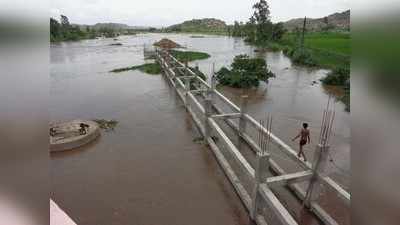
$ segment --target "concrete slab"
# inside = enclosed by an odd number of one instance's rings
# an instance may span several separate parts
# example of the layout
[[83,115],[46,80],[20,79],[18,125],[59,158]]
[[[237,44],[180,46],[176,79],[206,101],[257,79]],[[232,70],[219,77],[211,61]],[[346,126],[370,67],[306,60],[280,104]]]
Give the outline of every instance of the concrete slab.
[[[100,129],[97,123],[93,121],[87,120],[74,120],[69,122],[57,123],[51,124],[50,127],[55,129],[56,133],[54,136],[50,136],[50,152],[55,152],[69,150],[77,148],[95,140],[100,134]],[[80,123],[83,123],[89,126],[86,130],[86,134],[83,135],[79,133]]]

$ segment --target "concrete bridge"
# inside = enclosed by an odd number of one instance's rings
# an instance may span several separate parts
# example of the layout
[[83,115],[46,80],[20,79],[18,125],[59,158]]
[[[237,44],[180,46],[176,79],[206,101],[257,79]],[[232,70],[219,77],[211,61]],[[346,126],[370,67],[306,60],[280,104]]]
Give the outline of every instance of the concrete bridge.
[[[350,194],[324,173],[329,153],[329,131],[334,115],[330,112],[325,112],[321,128],[320,140],[316,147],[313,163],[305,162],[298,158],[296,151],[272,133],[270,126],[272,120],[268,119],[266,124],[262,121],[258,121],[247,114],[247,97],[243,95],[241,107],[237,106],[216,89],[216,81],[213,75],[210,83],[204,80],[189,67],[172,56],[168,51],[157,49],[155,53],[156,59],[161,66],[165,77],[169,82],[185,105],[186,110],[191,116],[197,127],[212,151],[220,166],[240,197],[252,220],[259,224],[272,224],[271,220],[286,225],[295,225],[300,224],[289,211],[289,206],[285,206],[272,190],[274,187],[283,186],[288,187],[303,203],[317,217],[326,225],[347,224],[342,218],[333,216],[329,208],[341,207],[350,205]],[[289,157],[294,167],[301,168],[295,172],[287,173],[283,166],[278,164],[270,152],[272,148]],[[332,205],[340,201],[340,205],[322,206],[319,200],[321,196],[321,185],[330,189],[329,198],[338,198]],[[306,189],[299,184],[307,182]]]

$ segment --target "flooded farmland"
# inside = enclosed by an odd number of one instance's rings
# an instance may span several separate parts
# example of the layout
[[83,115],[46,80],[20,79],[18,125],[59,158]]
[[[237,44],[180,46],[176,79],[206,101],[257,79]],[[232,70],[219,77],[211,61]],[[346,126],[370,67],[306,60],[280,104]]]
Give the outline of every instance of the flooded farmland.
[[[103,118],[117,120],[118,124],[114,131],[104,132],[96,142],[71,152],[51,154],[52,198],[79,224],[138,224],[189,224],[233,224],[249,224],[247,213],[213,156],[206,146],[192,140],[199,137],[194,124],[171,88],[162,76],[151,76],[138,71],[130,71],[118,74],[108,73],[111,69],[144,64],[143,48],[165,37],[173,40],[191,50],[204,51],[212,56],[208,59],[194,62],[204,73],[211,74],[213,62],[217,69],[230,64],[236,54],[265,57],[270,68],[276,75],[268,84],[262,83],[258,89],[249,90],[249,114],[261,120],[269,113],[273,115],[273,132],[292,147],[297,150],[297,142],[290,141],[298,132],[303,121],[310,123],[312,144],[306,147],[306,154],[311,158],[319,133],[323,110],[326,106],[330,93],[337,93],[320,85],[319,80],[329,71],[294,66],[289,59],[279,52],[254,53],[254,48],[245,44],[242,39],[219,36],[206,36],[202,38],[192,38],[188,35],[176,34],[140,34],[135,36],[121,36],[118,41],[122,46],[111,46],[113,39],[91,40],[51,45],[51,80],[50,105],[51,121],[65,121],[78,118],[87,119]],[[328,167],[329,175],[346,189],[350,186],[349,172],[350,168],[350,116],[342,102],[334,102],[336,115],[331,143],[331,162]],[[238,104],[242,90],[222,87],[221,92]],[[286,161],[283,154],[281,160]]]

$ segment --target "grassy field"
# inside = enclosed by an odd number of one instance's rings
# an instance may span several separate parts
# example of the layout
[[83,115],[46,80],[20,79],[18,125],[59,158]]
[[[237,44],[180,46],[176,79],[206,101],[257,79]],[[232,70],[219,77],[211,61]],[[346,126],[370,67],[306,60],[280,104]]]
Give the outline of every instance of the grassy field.
[[[305,47],[309,50],[312,56],[313,61],[315,61],[316,65],[325,68],[334,69],[338,67],[342,67],[349,68],[350,64],[351,46],[351,39],[349,33],[327,32],[325,33],[321,32],[316,33],[309,33],[305,35],[305,39],[304,43]],[[298,40],[295,34],[289,33],[285,35],[279,43],[283,49],[285,47],[294,48],[299,45]]]
[[350,41],[351,43],[350,34],[346,33],[311,33],[307,35],[306,36],[305,41],[305,45],[310,48],[320,49],[323,50],[332,52],[337,54],[341,54],[347,56],[351,54],[351,48]]

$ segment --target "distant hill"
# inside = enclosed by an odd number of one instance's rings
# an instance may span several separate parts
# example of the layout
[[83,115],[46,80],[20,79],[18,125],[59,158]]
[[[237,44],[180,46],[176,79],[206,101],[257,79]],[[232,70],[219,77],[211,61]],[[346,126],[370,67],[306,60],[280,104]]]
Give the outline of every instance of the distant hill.
[[[321,18],[311,19],[313,18],[307,18],[306,28],[311,31],[334,30],[350,30],[350,10],[349,10],[339,13],[335,13],[325,17]],[[284,26],[287,30],[291,31],[295,29],[296,27],[300,28],[303,26],[303,22],[304,18],[298,18],[296,19],[292,19],[286,22],[284,22]]]
[[206,18],[202,19],[194,19],[178,24],[167,27],[167,30],[171,31],[182,32],[217,32],[226,31],[228,26],[227,25],[224,21],[218,19],[212,18]]
[[125,24],[117,23],[97,23],[93,25],[76,24],[72,24],[79,26],[81,30],[88,28],[86,27],[90,27],[90,29],[99,30],[103,28],[105,28],[115,30],[143,30],[148,29],[151,27],[141,26],[130,26]]

